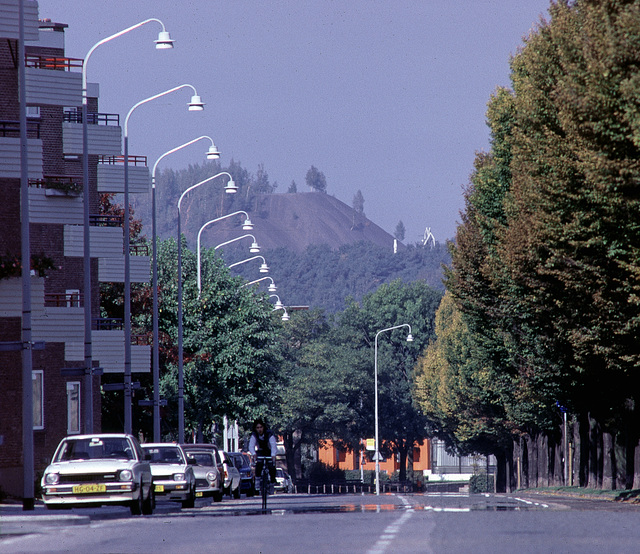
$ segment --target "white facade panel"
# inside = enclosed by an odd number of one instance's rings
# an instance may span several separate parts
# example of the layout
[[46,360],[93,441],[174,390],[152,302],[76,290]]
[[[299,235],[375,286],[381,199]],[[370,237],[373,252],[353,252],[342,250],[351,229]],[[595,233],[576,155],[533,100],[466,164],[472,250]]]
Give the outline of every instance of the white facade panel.
[[77,72],[27,67],[25,73],[27,103],[38,105],[53,105],[67,107],[82,106],[82,74]]
[[[19,0],[0,0],[0,38],[19,39]],[[25,20],[24,31],[25,41],[39,41],[38,14],[38,2],[31,0],[24,0],[24,16]]]
[[[0,137],[0,178],[19,179],[21,175],[20,164],[20,139],[17,137]],[[28,165],[28,177],[32,179],[43,179],[42,156],[42,141],[39,139],[28,139],[27,143]]]
[[31,223],[47,223],[58,224],[83,225],[83,200],[82,196],[73,196],[62,194],[57,194],[58,191],[49,191],[43,188],[29,187],[29,217]]
[[84,361],[84,335],[82,341],[69,341],[65,342],[65,361]]
[[[119,258],[99,258],[99,282],[124,282],[124,254]],[[150,272],[150,256],[130,256],[130,281],[133,283],[147,283],[151,281]]]
[[[98,192],[111,193],[124,193],[124,164],[104,164],[100,163],[97,167]],[[131,194],[150,193],[150,175],[148,167],[144,166],[131,166],[130,164],[128,173],[129,183],[129,191]]]
[[[123,256],[124,232],[121,227],[103,227],[91,226],[90,231],[91,253],[91,257],[97,258],[104,257],[113,257],[117,258]],[[83,257],[84,253],[83,226],[77,225],[65,225],[64,230],[64,250],[65,256],[76,257]]]
[[[94,360],[98,360],[99,366],[103,368],[104,373],[124,373],[124,331],[120,330],[111,330],[107,331],[93,331],[92,336],[92,356]],[[150,372],[151,366],[151,348],[147,345],[131,345],[131,371],[134,373],[146,373]]]
[[[0,317],[22,317],[22,281],[21,277],[16,277],[0,280]],[[36,277],[31,277],[31,301],[32,317],[43,314],[44,310],[44,278]]]
[[84,308],[80,307],[45,307],[43,313],[32,317],[32,335],[34,340],[41,341],[64,343],[68,341],[84,341]]
[[[106,125],[88,124],[88,148],[90,154],[103,155],[120,155],[122,147],[122,134],[121,127],[116,125]],[[63,122],[63,149],[65,154],[69,154],[82,155],[82,123],[75,123]]]

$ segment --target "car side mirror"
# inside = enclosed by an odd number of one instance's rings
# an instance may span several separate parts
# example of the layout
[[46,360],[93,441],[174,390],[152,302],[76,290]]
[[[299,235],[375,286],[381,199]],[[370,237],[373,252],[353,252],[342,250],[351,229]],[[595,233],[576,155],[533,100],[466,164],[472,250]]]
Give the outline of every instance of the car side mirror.
[[187,465],[197,465],[197,463],[196,459],[191,457],[187,457]]

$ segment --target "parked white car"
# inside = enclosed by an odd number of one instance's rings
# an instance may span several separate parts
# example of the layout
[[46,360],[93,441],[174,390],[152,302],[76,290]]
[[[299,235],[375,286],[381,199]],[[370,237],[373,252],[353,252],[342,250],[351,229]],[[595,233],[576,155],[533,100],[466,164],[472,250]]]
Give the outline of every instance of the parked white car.
[[196,492],[196,481],[193,469],[194,461],[189,461],[180,445],[173,443],[147,443],[142,446],[143,451],[148,454],[154,486],[154,493],[156,497],[181,502],[183,508],[193,508],[195,504]]
[[143,514],[148,515],[153,512],[154,502],[151,468],[138,442],[133,436],[126,434],[72,435],[63,439],[58,446],[52,459],[52,463],[46,468],[41,481],[43,503],[48,508],[69,508],[79,506],[111,504],[129,506],[133,515]]

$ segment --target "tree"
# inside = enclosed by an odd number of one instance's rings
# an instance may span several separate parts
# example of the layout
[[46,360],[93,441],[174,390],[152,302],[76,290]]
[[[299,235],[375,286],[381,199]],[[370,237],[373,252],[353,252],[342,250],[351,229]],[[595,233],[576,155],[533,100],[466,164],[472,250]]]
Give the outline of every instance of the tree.
[[360,214],[364,215],[364,198],[360,190],[358,190],[354,196],[353,199],[352,206],[355,211]]
[[[243,280],[231,276],[221,259],[216,256],[213,249],[202,251],[202,291],[198,291],[193,277],[196,272],[196,258],[194,253],[183,247],[183,322],[185,423],[200,433],[214,421],[220,422],[224,415],[233,418],[248,420],[265,411],[264,406],[271,395],[278,363],[277,330],[270,305],[265,297],[256,296],[252,290],[242,286]],[[173,351],[177,340],[175,259],[177,247],[172,238],[162,244],[159,259],[159,285],[162,298],[160,318],[161,335],[171,337],[170,346]],[[175,352],[171,352],[162,380],[163,389],[173,408],[177,399],[177,371]]]
[[360,304],[351,302],[339,318],[337,339],[344,348],[350,350],[359,357],[360,363],[351,366],[351,378],[370,384],[355,392],[351,400],[354,410],[359,414],[360,436],[372,436],[373,430],[372,414],[374,403],[373,398],[374,340],[378,331],[407,323],[411,326],[415,342],[406,342],[406,328],[393,331],[380,337],[378,345],[379,432],[382,452],[397,452],[400,457],[400,480],[406,479],[406,465],[408,454],[415,444],[426,436],[426,420],[412,397],[414,367],[420,353],[434,336],[434,325],[435,313],[441,297],[440,293],[419,281],[407,285],[397,280],[392,283],[381,285],[375,292],[365,296]]
[[306,178],[306,183],[308,187],[317,192],[326,193],[327,186],[326,179],[323,173],[313,166],[307,171]]
[[297,185],[295,181],[296,180],[292,180],[290,185],[287,191],[287,193],[297,193]]
[[394,233],[394,237],[399,241],[402,242],[405,238],[406,230],[404,225],[402,221],[400,220],[396,226]]

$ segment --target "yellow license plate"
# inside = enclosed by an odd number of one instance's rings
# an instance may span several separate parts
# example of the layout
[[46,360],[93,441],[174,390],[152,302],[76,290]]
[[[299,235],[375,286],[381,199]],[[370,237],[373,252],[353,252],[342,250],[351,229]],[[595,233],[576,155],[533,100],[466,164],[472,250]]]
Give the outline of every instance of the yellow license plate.
[[73,493],[76,494],[97,493],[102,492],[106,492],[106,485],[102,484],[87,484],[81,485],[73,486]]
[[203,495],[203,493],[201,492],[197,492],[196,495],[196,497],[202,497]]
[[155,485],[155,492],[164,492],[164,485]]

